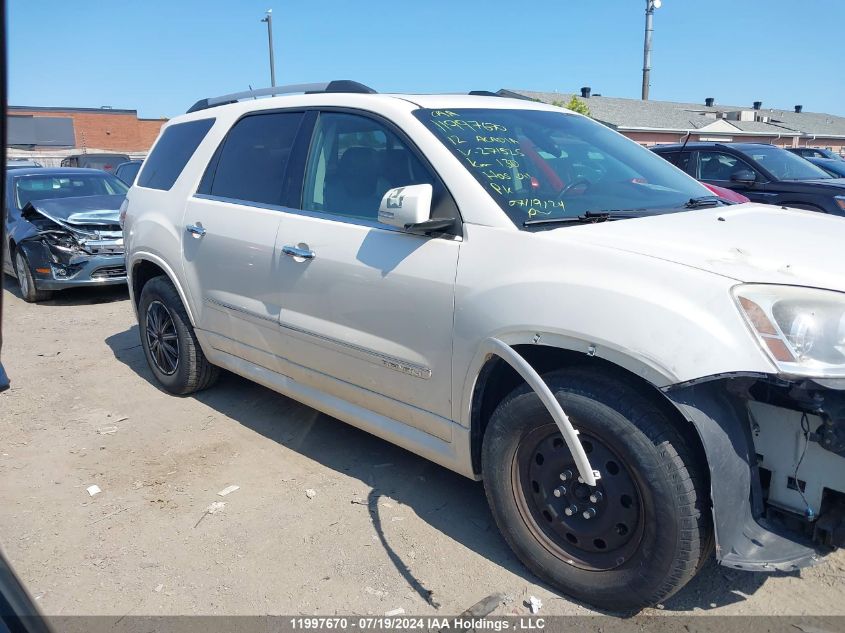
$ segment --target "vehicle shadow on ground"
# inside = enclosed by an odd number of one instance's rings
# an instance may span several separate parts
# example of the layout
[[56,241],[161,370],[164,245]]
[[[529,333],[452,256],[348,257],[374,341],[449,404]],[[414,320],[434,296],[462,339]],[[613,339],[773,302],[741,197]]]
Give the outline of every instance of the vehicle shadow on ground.
[[[48,300],[38,302],[36,305],[57,306],[76,306],[107,303],[129,299],[128,287],[124,285],[111,285],[109,286],[98,286],[75,288],[54,292]],[[7,277],[3,281],[3,289],[19,299],[23,300],[18,284],[14,279]]]
[[[218,383],[212,388],[192,396],[234,421],[331,469],[357,479],[372,489],[367,498],[350,499],[349,504],[367,505],[380,541],[395,567],[415,592],[434,606],[441,601],[414,574],[412,561],[405,561],[391,545],[382,528],[378,502],[384,496],[411,508],[417,516],[452,539],[528,582],[543,584],[520,563],[499,534],[486,503],[483,486],[380,439],[234,374],[223,372]],[[707,610],[740,602],[761,588],[768,576],[725,569],[710,560],[694,580],[661,607],[670,611]],[[143,378],[158,388],[140,347],[137,325],[105,340],[117,358]],[[501,591],[513,595],[515,587],[489,587],[489,592]],[[543,585],[552,593],[558,593],[553,588]]]

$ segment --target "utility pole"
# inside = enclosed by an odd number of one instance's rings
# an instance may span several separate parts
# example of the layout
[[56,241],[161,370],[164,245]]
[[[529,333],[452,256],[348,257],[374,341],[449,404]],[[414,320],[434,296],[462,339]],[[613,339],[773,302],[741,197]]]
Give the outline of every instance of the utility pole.
[[653,28],[653,18],[654,10],[660,8],[662,4],[662,0],[646,0],[645,25],[644,52],[643,72],[642,83],[642,100],[649,100],[651,62],[651,55]]
[[271,82],[271,87],[276,87],[275,74],[274,53],[273,46],[272,23],[272,9],[268,9],[266,12],[265,17],[261,19],[261,22],[267,23],[270,68]]

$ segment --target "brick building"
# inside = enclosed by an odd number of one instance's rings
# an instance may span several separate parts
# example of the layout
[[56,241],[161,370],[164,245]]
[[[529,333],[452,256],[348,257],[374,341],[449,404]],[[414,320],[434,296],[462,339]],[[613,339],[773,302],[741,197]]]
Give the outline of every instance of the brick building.
[[134,158],[145,156],[167,119],[149,119],[139,118],[136,110],[103,108],[45,107],[8,106],[8,140],[7,155],[11,158],[31,158],[46,166],[58,165],[65,156],[78,153],[113,152],[126,154]]

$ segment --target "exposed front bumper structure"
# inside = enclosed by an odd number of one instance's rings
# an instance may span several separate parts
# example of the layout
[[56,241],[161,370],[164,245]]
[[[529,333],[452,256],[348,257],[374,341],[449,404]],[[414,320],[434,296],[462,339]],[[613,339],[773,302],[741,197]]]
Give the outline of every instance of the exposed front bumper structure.
[[845,544],[845,390],[808,380],[789,380],[774,376],[721,376],[667,388],[665,394],[694,425],[704,446],[710,469],[713,512],[719,561],[726,566],[753,571],[794,570],[816,563],[821,555]]
[[36,287],[40,290],[58,290],[75,287],[127,284],[127,277],[124,254],[102,254],[92,255],[80,252],[61,257],[56,255],[47,244],[36,240],[30,240],[19,245],[26,253],[32,272]]

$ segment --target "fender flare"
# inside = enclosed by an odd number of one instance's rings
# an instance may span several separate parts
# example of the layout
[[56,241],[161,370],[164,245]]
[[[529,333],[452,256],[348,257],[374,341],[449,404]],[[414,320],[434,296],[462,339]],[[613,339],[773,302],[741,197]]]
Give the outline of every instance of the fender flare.
[[159,256],[153,253],[146,251],[138,251],[133,253],[131,261],[127,263],[127,270],[129,290],[132,306],[137,318],[137,299],[134,295],[134,288],[133,273],[136,266],[143,261],[147,261],[154,264],[162,269],[176,289],[186,311],[192,326],[196,328],[196,324],[192,308],[184,289],[173,269]]
[[514,370],[518,372],[529,386],[537,395],[556,423],[574,459],[580,475],[586,484],[592,487],[596,485],[597,481],[600,477],[600,472],[593,469],[578,437],[578,432],[572,425],[568,417],[555,396],[540,376],[526,360],[516,352],[513,348],[499,340],[493,337],[483,340],[482,347],[487,353],[496,355],[510,365]]
[[[503,332],[488,335],[507,346],[536,344],[600,358],[620,367],[638,376],[659,390],[680,382],[671,369],[653,360],[633,357],[599,340],[591,340],[569,335],[539,330],[521,331],[515,332]],[[461,392],[455,393],[453,398],[456,408],[453,412],[453,419],[468,429],[472,427],[472,414],[473,396],[483,369],[490,357],[490,352],[482,341],[468,366],[463,382],[460,386]]]

